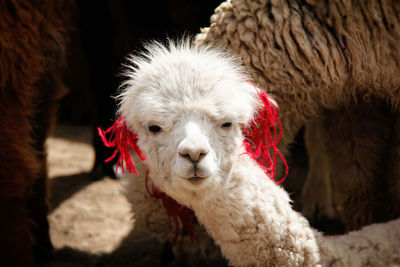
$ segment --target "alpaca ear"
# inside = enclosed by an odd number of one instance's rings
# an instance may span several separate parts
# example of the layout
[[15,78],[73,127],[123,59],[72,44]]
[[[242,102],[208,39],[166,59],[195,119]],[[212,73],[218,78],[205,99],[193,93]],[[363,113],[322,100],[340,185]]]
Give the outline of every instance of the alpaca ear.
[[[138,155],[141,160],[145,160],[145,157],[141,151],[137,144],[138,139],[136,134],[128,129],[125,120],[126,119],[121,115],[109,129],[105,130],[98,128],[98,133],[102,140],[105,146],[111,148],[115,148],[114,153],[104,162],[108,162],[118,157],[116,165],[116,172],[118,172],[118,168],[121,163],[122,174],[125,171],[124,166],[126,166],[126,168],[129,172],[134,173],[137,177],[138,173],[131,157],[130,148]],[[109,136],[107,140],[107,135]]]
[[255,89],[261,102],[261,107],[257,112],[250,124],[242,128],[245,136],[244,145],[248,154],[257,161],[267,175],[274,180],[276,172],[276,162],[278,157],[281,158],[286,168],[286,173],[284,177],[275,183],[281,183],[286,177],[288,173],[288,166],[283,156],[277,147],[278,144],[282,136],[281,124],[278,117],[279,109],[277,103],[265,92],[259,89],[254,86]]

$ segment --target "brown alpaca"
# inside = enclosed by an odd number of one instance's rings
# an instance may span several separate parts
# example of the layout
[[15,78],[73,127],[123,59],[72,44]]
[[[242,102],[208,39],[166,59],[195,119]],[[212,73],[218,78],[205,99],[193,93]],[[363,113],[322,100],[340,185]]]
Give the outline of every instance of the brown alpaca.
[[44,143],[55,118],[57,101],[65,92],[61,79],[61,70],[65,53],[67,30],[66,24],[69,11],[69,1],[34,1],[18,0],[12,1],[0,0],[0,125],[1,129],[0,140],[0,212],[2,216],[0,223],[0,255],[2,266],[33,266],[33,243],[37,249],[38,254],[48,251],[52,248],[48,233],[47,210],[46,198],[47,194],[47,184],[46,155]]
[[211,18],[211,24],[198,37],[198,41],[220,45],[240,56],[259,87],[264,89],[276,99],[281,110],[280,116],[283,126],[282,151],[286,152],[300,128],[305,125],[310,165],[306,186],[303,191],[304,211],[309,218],[319,212],[323,215],[340,217],[347,230],[358,229],[367,224],[389,220],[400,216],[400,179],[398,167],[400,151],[398,118],[400,103],[399,91],[400,85],[399,65],[400,59],[400,5],[398,1],[336,1],[295,1],[291,0],[273,1],[255,1],[233,0],[222,3]]

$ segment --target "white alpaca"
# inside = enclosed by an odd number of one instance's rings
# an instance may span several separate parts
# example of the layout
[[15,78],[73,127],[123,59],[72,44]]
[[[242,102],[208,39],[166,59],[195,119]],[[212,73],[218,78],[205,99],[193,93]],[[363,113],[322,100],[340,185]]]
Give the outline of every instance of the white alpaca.
[[288,194],[268,177],[255,160],[246,153],[243,143],[242,125],[248,125],[263,106],[256,88],[243,79],[245,72],[236,59],[212,48],[192,46],[186,41],[178,45],[170,44],[168,48],[158,44],[150,45],[144,57],[133,58],[128,77],[121,95],[119,112],[123,119],[121,125],[136,135],[131,143],[136,142],[146,158],[144,162],[149,172],[149,179],[156,187],[187,207],[193,209],[200,223],[204,225],[231,264],[237,266],[366,266],[384,266],[400,264],[400,220],[384,224],[371,226],[344,236],[327,238],[312,229],[305,218],[291,208]]

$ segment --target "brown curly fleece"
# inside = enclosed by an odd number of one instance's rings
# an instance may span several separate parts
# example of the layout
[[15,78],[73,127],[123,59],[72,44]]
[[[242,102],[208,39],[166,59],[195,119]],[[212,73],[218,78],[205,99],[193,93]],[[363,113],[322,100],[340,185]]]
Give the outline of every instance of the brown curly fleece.
[[[269,1],[233,0],[222,3],[211,18],[211,24],[196,38],[201,42],[212,43],[230,50],[241,57],[258,86],[264,89],[277,100],[280,107],[284,133],[281,148],[286,154],[300,128],[305,125],[306,131],[320,131],[320,138],[312,134],[306,134],[311,140],[305,143],[316,146],[318,142],[325,143],[325,151],[308,147],[310,158],[321,159],[310,162],[308,179],[310,187],[305,190],[304,202],[310,201],[319,206],[323,197],[331,190],[329,196],[334,204],[335,215],[341,219],[347,230],[354,230],[373,222],[385,221],[400,216],[400,175],[398,165],[400,158],[399,108],[400,104],[400,2],[372,0],[363,1],[317,0],[300,1],[292,0]],[[328,188],[315,188],[315,179],[326,179]],[[313,177],[313,173],[325,173],[326,177]],[[327,164],[321,164],[323,158],[327,158]],[[322,191],[321,198],[316,197],[318,191]]]

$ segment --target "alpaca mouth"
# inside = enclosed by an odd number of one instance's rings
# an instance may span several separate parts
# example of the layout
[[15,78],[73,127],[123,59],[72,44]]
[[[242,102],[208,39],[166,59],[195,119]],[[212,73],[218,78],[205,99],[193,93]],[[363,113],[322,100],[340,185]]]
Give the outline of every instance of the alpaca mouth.
[[188,179],[190,183],[195,184],[193,185],[197,185],[203,183],[206,178],[207,177],[203,177],[195,176],[193,177],[192,177]]

